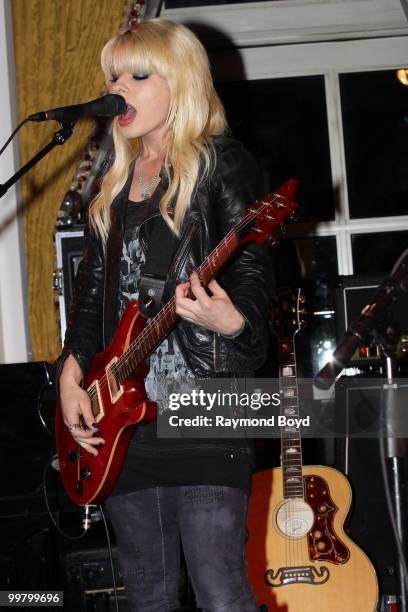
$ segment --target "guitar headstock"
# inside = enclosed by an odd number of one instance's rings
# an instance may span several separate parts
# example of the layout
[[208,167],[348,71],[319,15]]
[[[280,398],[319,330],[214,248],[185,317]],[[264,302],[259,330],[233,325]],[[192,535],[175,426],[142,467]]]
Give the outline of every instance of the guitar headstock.
[[240,240],[262,244],[273,238],[273,229],[283,226],[283,219],[292,217],[298,205],[295,200],[296,179],[291,179],[282,184],[280,188],[260,200],[257,201],[248,208],[248,212],[240,226],[238,233]]
[[273,317],[274,330],[280,339],[291,338],[301,329],[307,324],[307,310],[305,306],[306,299],[300,288],[283,287],[279,288],[273,300]]

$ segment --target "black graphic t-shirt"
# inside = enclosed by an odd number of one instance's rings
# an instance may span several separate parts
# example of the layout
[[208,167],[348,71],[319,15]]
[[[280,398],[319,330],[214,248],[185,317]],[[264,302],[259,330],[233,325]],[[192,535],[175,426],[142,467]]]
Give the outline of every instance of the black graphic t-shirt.
[[[139,241],[139,229],[144,220],[152,215],[152,207],[151,198],[138,203],[130,202],[127,208],[126,220],[120,270],[119,297],[119,313],[121,317],[130,300],[138,300],[141,270],[145,257]],[[159,409],[162,408],[169,392],[169,381],[173,382],[182,379],[195,378],[187,366],[173,334],[170,334],[150,356],[150,370],[144,382],[149,399],[159,403]]]

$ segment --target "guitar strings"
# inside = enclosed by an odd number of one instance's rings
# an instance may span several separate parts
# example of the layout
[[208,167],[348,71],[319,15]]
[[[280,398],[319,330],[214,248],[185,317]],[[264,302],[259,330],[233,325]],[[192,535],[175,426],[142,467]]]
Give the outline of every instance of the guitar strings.
[[[294,435],[284,431],[281,438],[281,452],[283,458],[284,442],[292,444],[291,438],[294,438],[299,449],[298,453],[299,457],[293,462],[300,468],[302,493],[302,497],[289,497],[287,504],[285,506],[285,517],[288,525],[289,519],[293,519],[296,515],[300,513],[300,509],[296,507],[301,499],[306,505],[306,492],[305,481],[303,475],[303,467],[301,437],[299,430],[294,437]],[[286,561],[290,567],[297,567],[301,565],[307,564],[310,560],[308,540],[308,531],[305,536],[297,537],[290,537],[286,539],[285,547]],[[283,387],[287,388],[291,387],[295,389],[295,394],[296,402],[295,406],[290,406],[297,409],[296,417],[299,417],[299,397],[296,364],[296,357],[295,342],[293,338],[292,345],[293,349],[290,353],[292,363],[288,364],[292,369],[292,376],[281,376]],[[297,294],[296,308],[297,328],[294,334],[294,338],[297,332],[300,328],[300,320],[299,313],[301,292],[299,288]],[[281,414],[285,404],[288,406],[290,399],[283,396]],[[289,460],[285,456],[282,462],[288,464]],[[308,507],[304,507],[303,511],[309,513]],[[295,492],[299,485],[295,484]],[[284,473],[282,468],[282,477],[283,479]]]
[[[153,327],[160,330],[160,325],[170,314],[175,315],[177,322],[177,316],[174,311],[175,297],[173,296],[153,319],[147,323],[140,334],[132,343],[129,347],[110,368],[114,376],[119,373],[124,362],[132,359],[145,343],[149,346],[149,342],[154,341],[154,337],[151,331]],[[231,243],[236,239],[236,233],[240,231],[253,221],[253,219],[278,200],[284,199],[280,194],[274,194],[270,202],[265,202],[261,201],[262,204],[257,211],[251,211],[235,226],[230,231],[210,255],[207,260],[221,250],[221,245],[229,247]],[[98,393],[97,385],[93,383],[87,391],[91,401],[97,397]],[[107,374],[105,373],[99,380],[98,390],[102,392],[108,384]],[[208,265],[204,262],[199,267],[197,271],[202,273]],[[140,360],[133,369],[137,368],[147,356],[149,353]],[[151,348],[153,351],[154,345]]]
[[[236,232],[239,231],[248,224],[270,204],[265,203],[258,209],[260,210],[251,212],[245,216],[243,220],[233,228],[230,231],[208,257],[206,261],[210,261],[212,257],[216,256],[224,247],[229,247],[232,241],[235,241],[236,237]],[[141,335],[136,340],[137,343],[142,344],[145,340],[144,336],[150,334],[150,327],[160,327],[160,323],[167,317],[168,311],[172,312],[175,301],[174,295],[173,297],[163,308],[161,312],[156,315],[149,324],[144,329]],[[128,350],[119,358],[115,365],[118,369],[121,366],[122,362],[129,358],[127,354],[134,353],[134,349],[138,348],[132,344]],[[208,271],[209,263],[203,262],[199,267],[197,271],[199,274]],[[274,200],[271,202],[274,202],[279,196],[276,195]]]
[[[230,246],[232,242],[236,240],[236,231],[239,231],[252,221],[254,217],[261,213],[266,207],[270,206],[270,203],[263,203],[263,206],[257,211],[253,211],[246,215],[246,217],[230,231],[208,257],[207,261],[200,265],[197,271],[199,275],[204,273],[211,272],[210,264],[209,262],[216,257],[218,252]],[[141,344],[146,340],[145,335],[149,335],[152,327],[160,327],[160,324],[164,318],[167,318],[168,310],[172,312],[175,300],[174,297],[165,305],[162,310],[144,329],[142,333],[123,355],[118,360],[115,365],[119,368],[124,360],[128,358],[128,354],[134,352],[134,349],[140,348],[134,345],[136,344]],[[277,194],[275,194],[273,202],[281,197]]]

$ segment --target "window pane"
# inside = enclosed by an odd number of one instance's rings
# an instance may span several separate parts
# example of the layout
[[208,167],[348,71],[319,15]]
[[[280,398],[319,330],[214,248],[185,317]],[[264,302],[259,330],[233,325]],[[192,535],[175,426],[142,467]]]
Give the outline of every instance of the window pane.
[[296,348],[298,359],[298,376],[303,377],[313,376],[329,359],[335,347],[336,338],[335,321],[333,314],[322,312],[335,310],[335,289],[338,272],[337,262],[336,241],[335,236],[282,240],[273,252],[275,263],[277,279],[277,286],[284,286],[301,287],[306,298],[305,307],[306,311],[305,318],[307,324],[296,339]]
[[351,237],[352,243],[353,265],[354,273],[365,275],[376,274],[385,276],[389,274],[398,258],[404,250],[408,248],[408,231],[397,231],[393,232],[386,232],[371,234],[356,234]]
[[298,221],[329,220],[334,218],[334,209],[332,187],[324,79],[320,76],[226,82],[218,83],[217,88],[226,108],[228,121],[234,136],[243,142],[253,153],[261,165],[265,179],[265,192],[269,192],[277,187],[285,180],[293,176],[299,179],[297,194],[299,203]]
[[408,213],[408,90],[398,81],[394,70],[340,75],[340,82],[349,198],[351,218],[403,215]]

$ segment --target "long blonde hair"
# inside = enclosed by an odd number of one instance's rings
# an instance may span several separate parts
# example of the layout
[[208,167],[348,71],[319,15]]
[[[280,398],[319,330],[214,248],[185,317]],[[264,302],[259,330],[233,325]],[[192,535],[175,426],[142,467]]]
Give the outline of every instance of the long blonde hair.
[[[170,105],[167,120],[169,138],[164,146],[164,171],[168,181],[168,187],[160,202],[160,212],[174,233],[178,234],[185,214],[190,204],[193,193],[199,181],[205,179],[211,171],[215,154],[209,137],[225,132],[226,122],[223,106],[214,88],[207,53],[193,32],[181,24],[161,18],[156,18],[145,21],[133,28],[125,31],[109,41],[102,50],[101,64],[107,80],[125,73],[154,73],[167,80],[170,91]],[[130,163],[142,150],[142,141],[138,137],[131,142],[121,135],[115,118],[113,128],[115,155],[114,162],[103,178],[100,192],[90,205],[89,216],[91,226],[105,243],[110,227],[110,207],[113,200],[124,186],[128,177]],[[168,210],[171,201],[174,206],[174,213],[170,216]]]

